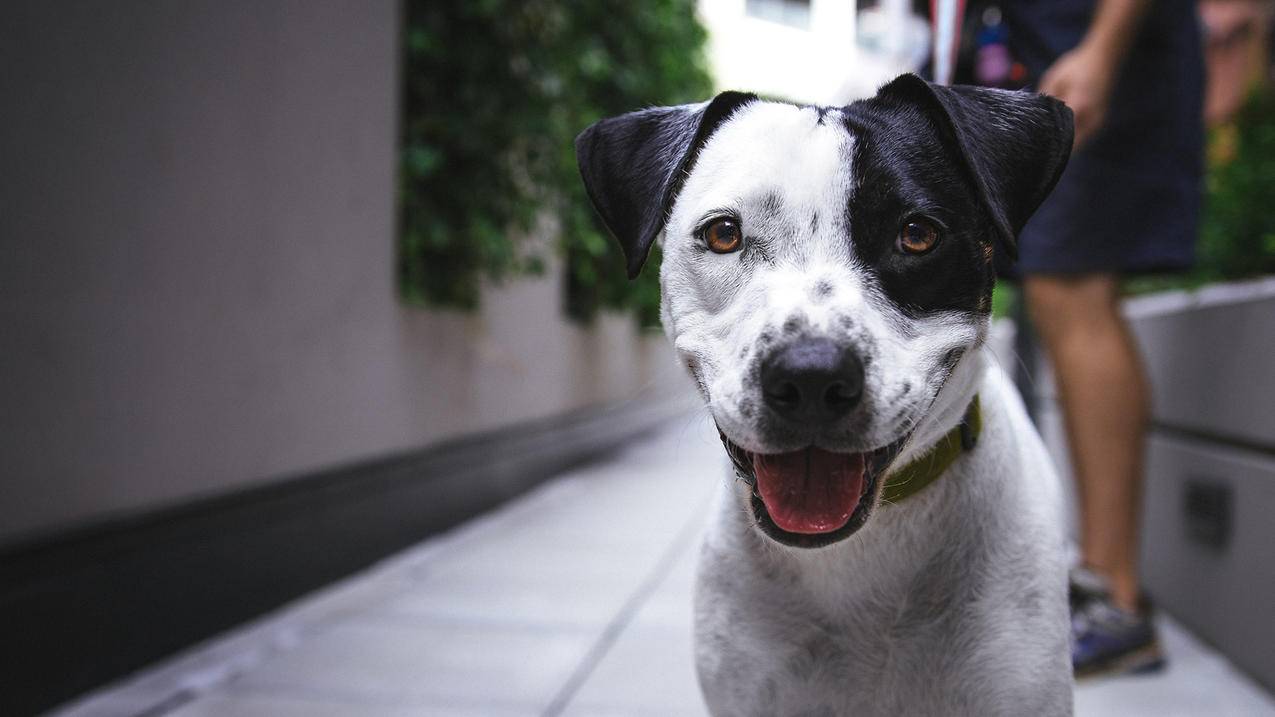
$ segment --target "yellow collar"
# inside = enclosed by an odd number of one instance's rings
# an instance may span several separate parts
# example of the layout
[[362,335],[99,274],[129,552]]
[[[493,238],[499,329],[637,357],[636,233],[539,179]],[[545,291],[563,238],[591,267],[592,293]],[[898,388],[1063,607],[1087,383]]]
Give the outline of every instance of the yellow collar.
[[981,416],[977,394],[971,402],[961,422],[949,432],[924,454],[889,475],[884,486],[882,498],[883,502],[897,503],[919,492],[939,478],[960,455],[973,449],[981,432]]

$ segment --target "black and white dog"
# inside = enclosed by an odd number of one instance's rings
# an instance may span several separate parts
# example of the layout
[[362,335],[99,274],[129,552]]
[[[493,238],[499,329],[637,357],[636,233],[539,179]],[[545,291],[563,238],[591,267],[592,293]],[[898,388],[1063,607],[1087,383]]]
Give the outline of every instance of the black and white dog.
[[637,275],[654,241],[663,239],[662,320],[709,406],[738,479],[725,481],[701,557],[696,598],[696,652],[701,688],[716,715],[1069,715],[1072,703],[1060,495],[1052,467],[1014,389],[985,353],[997,247],[1012,256],[1016,236],[1065,167],[1072,141],[1071,113],[1058,101],[1038,95],[962,87],[942,88],[904,74],[872,97],[843,107],[794,106],[729,91],[704,104],[650,109],[599,121],[576,139],[579,164],[589,196]]

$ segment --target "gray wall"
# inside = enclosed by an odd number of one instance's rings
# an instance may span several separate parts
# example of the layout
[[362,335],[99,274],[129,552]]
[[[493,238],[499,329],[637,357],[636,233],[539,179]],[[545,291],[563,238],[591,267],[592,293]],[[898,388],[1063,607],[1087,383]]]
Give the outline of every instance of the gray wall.
[[0,542],[421,446],[461,434],[640,395],[657,374],[679,373],[661,337],[639,336],[627,320],[610,316],[592,331],[570,326],[559,317],[559,282],[552,276],[490,291],[482,313],[470,315],[405,308],[397,300],[393,276],[398,10],[392,0],[113,2],[26,1],[5,3],[0,33],[0,346]]

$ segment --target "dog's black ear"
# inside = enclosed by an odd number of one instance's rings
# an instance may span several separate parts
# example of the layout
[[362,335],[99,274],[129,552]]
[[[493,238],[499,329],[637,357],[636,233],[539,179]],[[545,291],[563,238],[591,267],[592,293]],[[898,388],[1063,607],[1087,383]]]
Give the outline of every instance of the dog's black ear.
[[577,162],[590,200],[610,232],[620,242],[626,261],[629,278],[636,278],[656,237],[662,229],[668,212],[701,147],[718,125],[744,104],[757,99],[752,93],[723,92],[710,102],[694,105],[652,108],[598,121],[583,131],[575,140]]
[[885,101],[895,100],[918,106],[933,119],[945,141],[956,148],[984,205],[996,226],[1005,250],[1011,258],[1016,258],[1016,240],[1019,232],[1053,188],[1068,163],[1073,141],[1073,119],[1071,110],[1059,100],[1043,95],[965,86],[944,87],[928,83],[915,75],[905,74],[881,88],[877,96]]

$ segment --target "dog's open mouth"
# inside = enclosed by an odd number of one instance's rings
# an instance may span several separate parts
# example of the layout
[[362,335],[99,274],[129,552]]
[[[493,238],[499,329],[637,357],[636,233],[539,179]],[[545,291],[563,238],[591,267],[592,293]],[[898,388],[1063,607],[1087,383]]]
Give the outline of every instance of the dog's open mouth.
[[795,547],[821,547],[846,538],[862,526],[872,509],[878,477],[884,473],[903,446],[906,436],[886,446],[868,452],[846,453],[829,451],[813,446],[792,452],[777,454],[754,453],[739,447],[719,431],[719,435],[741,478],[752,487],[751,506],[759,527],[770,537],[778,542]]

